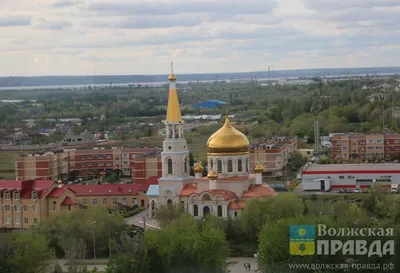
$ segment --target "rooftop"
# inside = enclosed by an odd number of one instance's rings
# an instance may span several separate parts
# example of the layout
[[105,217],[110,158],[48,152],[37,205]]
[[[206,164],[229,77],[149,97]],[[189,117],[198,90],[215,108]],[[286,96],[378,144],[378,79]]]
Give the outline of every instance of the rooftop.
[[388,164],[372,163],[370,164],[311,164],[306,168],[303,171],[304,174],[315,172],[344,172],[348,171],[365,172],[365,173],[379,171],[396,171],[400,172],[400,164]]

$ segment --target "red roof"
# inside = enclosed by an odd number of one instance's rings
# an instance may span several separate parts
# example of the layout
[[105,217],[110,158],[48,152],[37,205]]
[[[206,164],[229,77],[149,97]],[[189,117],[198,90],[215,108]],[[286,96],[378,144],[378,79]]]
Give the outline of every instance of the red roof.
[[20,191],[20,198],[31,198],[31,195],[32,191],[36,191],[39,199],[44,195],[47,191],[52,189],[53,185],[55,185],[55,181],[53,180],[0,180],[0,193],[6,190],[12,191],[16,190]]
[[266,184],[259,185],[255,184],[251,184],[253,185],[250,185],[247,191],[243,193],[242,198],[259,198],[272,196],[276,195],[276,192]]
[[244,209],[245,205],[245,201],[243,200],[238,200],[234,202],[229,203],[228,210],[239,210]]
[[78,204],[80,203],[70,197],[68,195],[61,204],[62,205],[73,205]]
[[57,198],[59,197],[68,189],[72,191],[70,188],[64,186],[60,188],[58,187],[53,188],[53,189],[47,196],[47,197],[52,198]]
[[193,193],[197,193],[197,184],[195,183],[191,183],[193,184],[186,184],[183,188],[181,193],[180,196],[185,197],[186,197]]
[[91,184],[87,185],[72,185],[67,187],[75,192],[77,196],[105,196],[126,195],[134,195],[138,194],[138,191],[142,185],[138,184]]
[[148,178],[145,183],[141,184],[141,186],[139,190],[140,191],[147,192],[148,189],[150,185],[158,185],[158,181],[159,177],[157,176],[152,176]]
[[[187,191],[184,193],[189,194],[184,196],[188,196],[192,194],[197,194],[195,195],[200,196],[204,193],[208,193],[213,196],[220,195],[225,199],[223,200],[230,200],[236,198],[237,198],[237,196],[234,192],[227,190],[217,190],[219,189],[213,190],[207,190],[197,193],[197,185],[196,187],[196,191],[191,191],[193,192],[189,193],[189,188],[194,190],[193,186],[191,186],[183,190],[182,192],[185,190]],[[192,185],[194,184],[190,184],[188,185]],[[187,184],[185,187],[188,186]]]

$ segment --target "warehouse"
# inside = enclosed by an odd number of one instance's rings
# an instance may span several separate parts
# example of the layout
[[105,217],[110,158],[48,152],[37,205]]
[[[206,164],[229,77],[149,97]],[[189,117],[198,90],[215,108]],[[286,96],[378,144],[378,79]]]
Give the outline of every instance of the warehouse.
[[317,191],[328,191],[340,189],[355,189],[359,190],[368,188],[372,186],[377,185],[390,188],[391,184],[400,184],[400,164],[318,164],[314,164],[308,163],[302,171],[302,182],[303,190],[308,191],[312,190]]

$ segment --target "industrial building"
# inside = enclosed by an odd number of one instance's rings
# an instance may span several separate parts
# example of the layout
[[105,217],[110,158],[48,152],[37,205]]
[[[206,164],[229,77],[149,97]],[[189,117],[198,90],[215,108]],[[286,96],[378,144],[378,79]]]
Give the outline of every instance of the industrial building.
[[321,164],[317,164],[307,163],[302,172],[302,182],[303,190],[307,191],[311,190],[320,191],[329,191],[337,189],[352,189],[359,190],[369,188],[377,185],[390,188],[391,184],[400,184],[400,164]]

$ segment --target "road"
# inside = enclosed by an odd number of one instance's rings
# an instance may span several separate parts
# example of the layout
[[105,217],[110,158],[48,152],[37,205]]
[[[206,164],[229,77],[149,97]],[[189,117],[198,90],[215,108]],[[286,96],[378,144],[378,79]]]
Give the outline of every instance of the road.
[[148,216],[148,210],[145,210],[131,217],[125,219],[125,222],[129,225],[134,225],[138,227],[144,228],[154,228],[159,229],[160,227],[159,223],[154,219],[150,219]]

